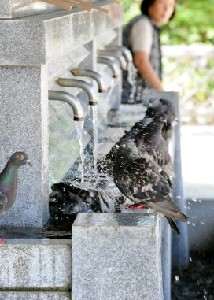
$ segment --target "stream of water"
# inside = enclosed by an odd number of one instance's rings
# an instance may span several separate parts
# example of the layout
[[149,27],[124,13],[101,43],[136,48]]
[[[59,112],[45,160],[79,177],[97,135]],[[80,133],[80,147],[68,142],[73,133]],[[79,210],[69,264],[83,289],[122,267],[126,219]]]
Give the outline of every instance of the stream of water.
[[78,171],[80,178],[81,181],[83,181],[84,176],[83,172],[84,158],[83,140],[83,121],[75,121],[75,124],[78,137],[79,145],[79,150],[80,158],[79,162]]

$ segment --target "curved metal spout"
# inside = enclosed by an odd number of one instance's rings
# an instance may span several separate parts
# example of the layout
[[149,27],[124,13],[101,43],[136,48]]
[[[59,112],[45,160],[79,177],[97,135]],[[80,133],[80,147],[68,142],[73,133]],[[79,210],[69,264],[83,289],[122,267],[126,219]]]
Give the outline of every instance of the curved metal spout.
[[97,105],[97,100],[94,94],[93,85],[90,84],[82,80],[73,79],[61,78],[60,78],[55,81],[62,87],[75,87],[83,89],[87,94],[89,99],[89,104],[90,106],[94,106]]
[[128,64],[121,51],[116,49],[109,49],[105,50],[98,50],[98,54],[109,57],[113,57],[118,60],[120,65],[121,69],[126,70]]
[[62,91],[48,91],[48,94],[49,100],[53,100],[66,102],[72,107],[74,116],[74,120],[79,121],[83,120],[84,118],[83,108],[82,107],[78,99],[72,95],[66,92]]
[[124,56],[127,61],[127,63],[132,62],[133,60],[133,58],[131,52],[127,47],[121,45],[117,45],[111,44],[113,45],[109,45],[105,48],[107,49],[110,50],[108,49],[113,50],[118,50],[122,52]]
[[107,89],[104,85],[100,74],[99,73],[92,70],[86,69],[75,68],[71,70],[72,75],[77,76],[85,76],[89,77],[93,79],[97,82],[98,86],[98,92],[102,93],[107,91]]
[[98,56],[97,62],[99,63],[108,65],[111,69],[113,73],[113,77],[116,78],[120,77],[120,70],[119,66],[115,60],[116,59],[114,59],[110,57],[102,56]]

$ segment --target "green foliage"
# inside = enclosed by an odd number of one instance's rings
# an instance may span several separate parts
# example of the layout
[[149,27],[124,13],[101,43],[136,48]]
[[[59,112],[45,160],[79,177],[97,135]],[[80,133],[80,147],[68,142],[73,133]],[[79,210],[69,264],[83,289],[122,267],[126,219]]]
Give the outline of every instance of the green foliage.
[[179,91],[181,97],[181,101],[189,101],[195,104],[198,103],[204,103],[208,101],[214,101],[214,82],[212,76],[214,65],[213,58],[201,57],[182,57],[170,58],[164,57],[163,61],[164,65],[164,85],[169,91],[173,86],[173,90]]
[[122,3],[123,1],[124,9],[124,22],[125,24],[129,22],[129,20],[130,20],[135,16],[139,14],[140,14],[140,8],[139,10],[140,2],[140,1],[121,0]]
[[[174,19],[162,28],[162,37],[161,35],[162,44],[182,44],[203,43],[214,44],[214,0],[180,0],[176,5],[176,15]],[[127,0],[118,0],[124,3],[124,23],[126,23],[135,16],[140,13],[139,8],[141,1],[137,0],[133,1]]]
[[183,44],[202,43],[206,43],[210,44],[214,42],[214,0],[191,0],[187,1],[181,0],[177,3],[176,10],[176,15],[173,20],[163,27],[162,34],[162,44]]

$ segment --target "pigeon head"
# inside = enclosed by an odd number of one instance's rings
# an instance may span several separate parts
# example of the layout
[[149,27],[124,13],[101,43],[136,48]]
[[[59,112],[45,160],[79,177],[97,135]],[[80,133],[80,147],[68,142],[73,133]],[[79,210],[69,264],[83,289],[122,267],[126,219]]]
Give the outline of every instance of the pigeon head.
[[31,164],[28,160],[28,155],[24,152],[18,151],[20,152],[15,152],[9,159],[9,163],[11,163],[17,166],[18,167],[22,165],[26,165],[26,164],[31,166]]
[[162,113],[166,113],[166,111],[165,107],[161,104],[158,105],[153,106],[149,106],[146,111],[146,117],[149,118],[153,118],[157,116]]
[[153,121],[159,122],[159,123],[163,124],[167,122],[167,117],[165,113],[162,112],[158,114],[153,118]]

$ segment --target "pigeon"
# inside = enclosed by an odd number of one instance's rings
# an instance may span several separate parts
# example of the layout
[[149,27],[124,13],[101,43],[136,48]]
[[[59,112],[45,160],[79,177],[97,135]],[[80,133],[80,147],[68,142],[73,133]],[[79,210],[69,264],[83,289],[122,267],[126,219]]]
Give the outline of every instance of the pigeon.
[[73,214],[82,213],[92,212],[95,211],[100,212],[101,209],[99,203],[95,202],[95,199],[93,203],[92,204],[92,200],[90,198],[90,192],[86,190],[76,187],[65,182],[58,182],[60,183],[55,183],[50,187],[53,191],[50,195],[50,211],[61,216],[69,216]]
[[145,157],[140,156],[137,148],[134,142],[129,140],[122,144],[114,154],[113,162],[113,178],[116,185],[123,195],[131,200],[135,205],[145,205],[146,208],[151,208],[164,215],[167,219],[173,231],[179,234],[179,229],[173,220],[187,221],[187,217],[183,214],[178,206],[173,202],[171,194],[172,193],[172,189],[167,180],[161,175],[159,167],[154,160],[151,160],[149,156]]
[[118,210],[116,206],[117,200],[114,199],[121,197],[121,195],[117,193],[112,185],[109,189],[101,182],[98,182],[97,187],[83,188],[84,184],[81,186],[74,186],[74,183],[70,182],[60,182],[58,183],[54,183],[51,188],[53,191],[50,195],[50,202],[49,200],[51,216],[54,218],[72,218],[72,215],[80,213],[99,213],[103,212],[105,213],[109,212],[112,213]]
[[[32,164],[28,161],[28,157],[26,153],[22,152],[15,152],[9,159],[5,167],[0,174],[0,216],[2,215],[8,210],[12,207],[15,201],[17,192],[17,174],[19,167],[26,164],[30,165]],[[4,244],[4,238],[0,238],[0,245]]]
[[22,152],[15,152],[9,159],[5,167],[0,174],[0,215],[2,214],[12,207],[15,201],[17,192],[17,174],[19,167],[26,164],[30,165],[32,164],[28,161],[28,157],[26,153]]

